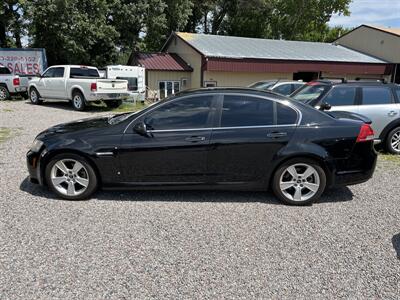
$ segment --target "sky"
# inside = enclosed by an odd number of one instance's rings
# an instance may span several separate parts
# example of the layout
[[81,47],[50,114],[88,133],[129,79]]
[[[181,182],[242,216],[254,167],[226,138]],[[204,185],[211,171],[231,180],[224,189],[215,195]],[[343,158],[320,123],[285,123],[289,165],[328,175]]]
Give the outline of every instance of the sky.
[[330,26],[336,26],[341,25],[344,27],[356,27],[362,24],[378,25],[379,26],[395,28],[400,28],[400,0],[353,0],[350,6],[351,16],[345,16],[333,15],[329,23]]

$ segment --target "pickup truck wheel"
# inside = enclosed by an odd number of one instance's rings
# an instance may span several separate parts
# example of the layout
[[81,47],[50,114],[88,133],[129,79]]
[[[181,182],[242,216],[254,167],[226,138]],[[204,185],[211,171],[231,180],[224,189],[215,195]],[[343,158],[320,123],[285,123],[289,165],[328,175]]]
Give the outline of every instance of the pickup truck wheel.
[[42,103],[42,100],[40,100],[40,95],[36,89],[37,88],[32,87],[29,92],[29,98],[31,102],[32,103],[38,105]]
[[400,155],[400,127],[397,127],[390,131],[386,139],[386,149],[389,153],[396,154]]
[[4,86],[0,86],[0,101],[8,100],[10,97],[10,95],[7,88]]
[[122,104],[122,100],[114,100],[112,101],[105,101],[107,107],[110,108],[117,108]]
[[84,97],[82,93],[78,91],[77,91],[73,93],[72,100],[72,105],[74,109],[80,111],[84,111],[86,107],[86,105]]

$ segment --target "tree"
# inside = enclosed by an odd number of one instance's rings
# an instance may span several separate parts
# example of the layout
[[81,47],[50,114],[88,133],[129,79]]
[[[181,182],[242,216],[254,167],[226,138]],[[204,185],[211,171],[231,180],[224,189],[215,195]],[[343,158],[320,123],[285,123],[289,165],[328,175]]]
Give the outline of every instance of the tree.
[[112,23],[120,34],[120,38],[118,44],[122,52],[129,51],[130,55],[127,63],[132,65],[139,50],[152,50],[159,46],[161,41],[165,40],[165,36],[166,20],[164,12],[166,5],[162,0],[139,0],[135,1],[127,0],[112,0],[111,10],[112,18]]
[[0,47],[8,47],[15,46],[21,49],[22,45],[22,41],[21,40],[24,33],[25,35],[25,27],[23,23],[23,8],[24,0],[3,0],[0,9]]
[[173,31],[179,31],[183,30],[185,26],[188,22],[189,18],[192,14],[193,9],[193,5],[194,5],[192,0],[165,0],[166,8],[165,6],[166,26],[166,34],[169,35]]
[[29,31],[32,38],[32,46],[46,48],[47,57],[50,64],[91,64],[102,65],[114,61],[117,55],[117,49],[115,43],[119,36],[118,33],[113,26],[108,24],[108,19],[110,15],[108,4],[105,0],[32,0],[27,3],[27,7],[26,11],[29,11]]

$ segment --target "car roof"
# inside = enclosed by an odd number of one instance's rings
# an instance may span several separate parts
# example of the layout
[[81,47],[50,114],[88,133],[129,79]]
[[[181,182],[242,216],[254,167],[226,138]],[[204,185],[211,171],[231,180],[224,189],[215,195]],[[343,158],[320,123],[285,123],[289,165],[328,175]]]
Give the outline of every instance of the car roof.
[[317,80],[309,82],[312,83],[309,85],[316,84],[326,85],[339,86],[387,86],[392,87],[397,86],[396,84],[392,83],[388,83],[377,80],[365,81],[360,80],[342,81],[338,82],[333,80],[327,80],[321,79],[323,80]]

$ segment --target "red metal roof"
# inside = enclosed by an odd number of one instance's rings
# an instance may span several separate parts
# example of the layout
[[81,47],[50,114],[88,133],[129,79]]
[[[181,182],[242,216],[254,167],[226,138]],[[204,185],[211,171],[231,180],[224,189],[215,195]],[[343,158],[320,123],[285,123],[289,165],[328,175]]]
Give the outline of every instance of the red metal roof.
[[175,71],[192,72],[193,70],[180,56],[174,53],[140,53],[138,59],[138,63],[143,66],[148,70],[157,71]]
[[311,61],[268,60],[251,59],[208,58],[207,62],[204,67],[206,71],[244,72],[281,73],[285,73],[313,71],[319,71],[330,72],[338,74],[377,74],[388,75],[391,71],[392,65],[388,64],[356,63],[325,62]]

